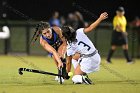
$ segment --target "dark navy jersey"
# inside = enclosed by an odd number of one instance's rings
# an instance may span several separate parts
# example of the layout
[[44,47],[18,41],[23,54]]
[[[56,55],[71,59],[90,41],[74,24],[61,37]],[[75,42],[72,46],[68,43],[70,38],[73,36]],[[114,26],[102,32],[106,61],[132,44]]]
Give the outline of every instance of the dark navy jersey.
[[42,35],[43,40],[45,40],[47,42],[57,51],[60,45],[63,43],[58,34],[52,29],[52,38],[50,39],[47,38]]

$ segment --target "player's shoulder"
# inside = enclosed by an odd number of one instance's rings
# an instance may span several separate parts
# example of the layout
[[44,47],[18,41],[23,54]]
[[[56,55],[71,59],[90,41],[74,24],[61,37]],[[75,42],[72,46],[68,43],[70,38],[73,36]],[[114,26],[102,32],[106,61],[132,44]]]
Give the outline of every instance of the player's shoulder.
[[61,34],[61,28],[57,26],[53,26],[52,28],[57,34]]
[[78,33],[84,33],[84,28],[80,28],[75,31]]
[[61,31],[61,28],[57,26],[53,26],[52,29],[56,31]]
[[119,16],[118,18],[117,14],[115,17],[114,15],[113,21],[116,22],[121,19],[120,18]]

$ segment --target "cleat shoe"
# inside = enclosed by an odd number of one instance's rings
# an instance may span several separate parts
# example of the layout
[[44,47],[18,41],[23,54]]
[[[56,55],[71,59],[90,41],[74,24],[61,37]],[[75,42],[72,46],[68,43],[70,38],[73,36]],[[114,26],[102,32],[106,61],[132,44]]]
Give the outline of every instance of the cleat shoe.
[[82,79],[83,83],[88,84],[92,84],[92,81],[86,76],[82,76]]
[[133,64],[135,62],[132,61],[128,61],[127,64]]
[[[63,77],[61,77],[61,81],[63,84],[64,80]],[[60,76],[58,79],[58,82],[60,82]]]
[[[55,78],[55,82],[56,81],[60,82],[60,77],[56,76]],[[61,79],[63,83],[64,81],[63,77],[62,76]]]
[[132,60],[129,60],[128,59],[127,64],[132,64],[136,61]]
[[87,74],[84,74],[84,75],[92,84],[92,80],[90,79],[89,78]]
[[107,65],[108,64],[111,64],[113,62],[106,60]]

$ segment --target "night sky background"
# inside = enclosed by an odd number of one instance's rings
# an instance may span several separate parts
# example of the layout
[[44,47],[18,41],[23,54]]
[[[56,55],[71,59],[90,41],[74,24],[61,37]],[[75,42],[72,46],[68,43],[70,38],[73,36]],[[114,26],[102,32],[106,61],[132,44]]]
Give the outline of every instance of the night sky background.
[[[7,1],[7,4],[16,10],[17,10],[27,16],[35,20],[48,20],[50,17],[52,13],[52,12],[56,10],[60,12],[60,16],[61,15],[67,16],[68,13],[73,11],[76,10],[80,10],[73,4],[76,4],[89,11],[93,13],[98,16],[100,15],[100,13],[105,11],[108,12],[109,16],[108,21],[112,21],[112,19],[115,14],[115,12],[118,6],[123,6],[125,9],[126,13],[125,15],[128,21],[129,21],[133,20],[135,16],[140,16],[140,7],[139,9],[140,4],[139,3],[138,4],[139,0],[4,0]],[[23,17],[22,17],[11,10],[10,9],[2,8],[2,6],[0,6],[1,8],[1,14],[6,11],[7,13],[7,18],[11,20],[27,20]],[[94,20],[95,18],[91,16],[92,15],[86,13],[81,10],[80,11],[83,15],[85,20]],[[3,0],[1,0],[0,2],[1,4]],[[3,18],[1,17],[0,17],[1,20]]]

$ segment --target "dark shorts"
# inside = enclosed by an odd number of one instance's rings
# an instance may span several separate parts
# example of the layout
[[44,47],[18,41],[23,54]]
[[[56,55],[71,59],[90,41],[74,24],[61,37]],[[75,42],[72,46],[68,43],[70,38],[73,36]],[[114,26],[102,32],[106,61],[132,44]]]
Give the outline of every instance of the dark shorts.
[[128,44],[128,40],[126,35],[124,34],[126,33],[114,31],[112,33],[111,45],[115,45],[120,46],[126,44]]
[[52,53],[48,53],[48,54],[51,58],[53,55]]
[[[61,41],[60,45],[56,46],[57,45],[53,46],[52,46],[57,52],[59,48],[62,44],[62,43]],[[47,54],[51,57],[54,55],[51,53]]]

